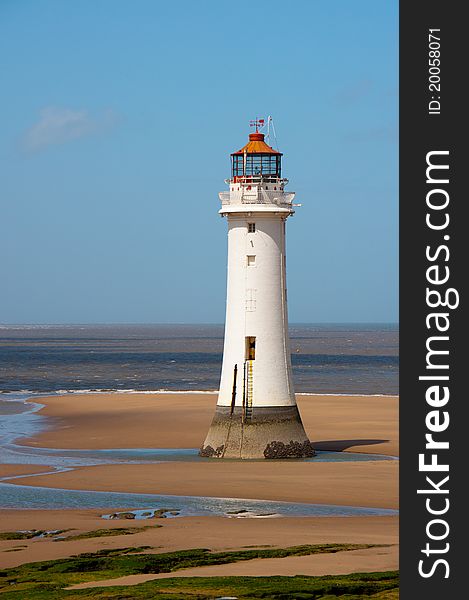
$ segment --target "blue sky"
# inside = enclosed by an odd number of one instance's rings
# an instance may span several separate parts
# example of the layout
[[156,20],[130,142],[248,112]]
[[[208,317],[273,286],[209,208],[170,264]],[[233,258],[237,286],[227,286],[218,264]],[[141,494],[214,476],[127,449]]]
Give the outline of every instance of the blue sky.
[[0,323],[224,322],[227,223],[218,216],[218,196],[229,173],[229,154],[246,143],[250,118],[273,115],[279,148],[284,154],[283,171],[301,206],[287,224],[287,256],[290,322],[397,322],[398,233],[397,190],[398,30],[397,0],[361,0],[229,1],[85,0],[66,2],[58,0],[0,0],[0,57],[2,77],[0,124],[1,283]]

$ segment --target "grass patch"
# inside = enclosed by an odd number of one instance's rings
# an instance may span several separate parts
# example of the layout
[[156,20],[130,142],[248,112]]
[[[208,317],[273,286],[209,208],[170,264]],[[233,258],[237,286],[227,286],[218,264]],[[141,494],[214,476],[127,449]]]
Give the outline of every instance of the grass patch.
[[0,532],[0,540],[25,540],[32,539],[38,537],[55,537],[55,536],[65,532],[70,531],[70,529],[66,529],[62,530],[56,530],[52,531],[42,530],[15,531],[9,532]]
[[[3,594],[2,600],[19,600],[25,598],[32,600],[72,598],[158,598],[175,600],[191,598],[199,600],[232,594],[241,598],[294,599],[322,598],[323,596],[311,594],[311,585],[320,578],[246,578],[242,577],[224,578],[190,578],[155,581],[127,588],[109,588],[69,591],[62,589],[77,583],[115,578],[133,574],[168,573],[184,568],[208,565],[225,564],[258,558],[276,558],[348,551],[382,546],[367,544],[321,544],[281,548],[257,549],[227,552],[212,552],[207,549],[195,549],[156,554],[143,553],[148,547],[113,549],[107,549],[96,552],[80,554],[69,558],[27,564],[0,572],[0,590]],[[367,590],[365,595],[393,589],[397,584],[386,583],[377,575],[377,581],[367,573],[356,581],[352,578],[347,586],[348,594],[357,594],[359,589]],[[321,589],[343,590],[337,582],[331,587],[328,582]],[[296,580],[296,591],[292,592],[288,584],[289,580]],[[280,587],[267,583],[277,579],[283,583]],[[283,589],[296,596],[285,595]],[[368,578],[365,586],[363,577]],[[331,597],[340,597],[334,593]]]
[[161,525],[150,525],[150,526],[118,528],[107,528],[99,529],[65,537],[59,541],[72,541],[79,540],[102,537],[106,537],[124,535],[133,535],[149,529],[154,529],[162,527]]
[[[118,548],[102,549],[94,552],[86,553],[81,553],[81,554],[72,556],[72,558],[91,558],[109,556],[123,556],[131,554],[135,554],[144,552],[146,550],[153,549],[152,546],[145,545],[143,546],[132,547],[122,548]],[[1,577],[1,571],[0,574]]]
[[398,572],[383,572],[381,573],[360,573],[348,575],[313,577],[304,576],[286,577],[277,576],[269,577],[222,577],[200,578],[178,578],[154,581],[134,586],[132,590],[122,587],[107,588],[114,596],[98,596],[99,589],[93,590],[96,595],[84,596],[88,598],[104,597],[125,600],[137,600],[154,598],[158,600],[185,600],[189,599],[206,600],[222,596],[232,596],[244,600],[362,600],[366,598],[373,600],[398,600]]
[[378,572],[376,573],[357,573],[348,575],[312,577],[305,576],[283,577],[279,576],[267,577],[212,577],[174,578],[149,582],[129,587],[121,587],[93,588],[82,590],[25,589],[16,591],[6,591],[2,596],[2,600],[50,600],[78,600],[86,598],[116,600],[211,600],[223,596],[233,596],[241,600],[363,600],[399,600],[399,585],[398,572]]

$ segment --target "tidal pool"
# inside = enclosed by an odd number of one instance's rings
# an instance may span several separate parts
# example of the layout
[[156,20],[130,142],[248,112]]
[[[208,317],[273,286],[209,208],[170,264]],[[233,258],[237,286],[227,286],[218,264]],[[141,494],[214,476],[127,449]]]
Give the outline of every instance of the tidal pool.
[[248,499],[224,498],[107,492],[72,490],[0,483],[0,508],[32,509],[109,509],[137,511],[137,518],[143,518],[141,512],[157,510],[163,508],[178,512],[178,515],[166,515],[170,518],[192,516],[259,517],[257,518],[296,516],[373,516],[396,515],[398,511],[392,509],[282,502]]

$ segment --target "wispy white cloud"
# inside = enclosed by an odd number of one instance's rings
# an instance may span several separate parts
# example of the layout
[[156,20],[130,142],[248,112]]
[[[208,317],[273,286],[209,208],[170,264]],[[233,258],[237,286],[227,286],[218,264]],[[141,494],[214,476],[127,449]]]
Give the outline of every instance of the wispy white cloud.
[[49,106],[41,109],[38,121],[25,131],[21,140],[21,148],[28,153],[39,151],[49,146],[66,143],[80,138],[102,132],[114,126],[118,120],[115,111],[108,110],[96,115],[91,115],[88,110]]

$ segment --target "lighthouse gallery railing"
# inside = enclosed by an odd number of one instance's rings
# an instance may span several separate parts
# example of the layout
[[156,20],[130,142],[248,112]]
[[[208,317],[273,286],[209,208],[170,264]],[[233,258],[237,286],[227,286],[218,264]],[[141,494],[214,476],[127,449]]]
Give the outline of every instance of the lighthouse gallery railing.
[[222,205],[251,204],[271,204],[279,206],[292,206],[292,202],[295,195],[295,192],[281,193],[273,191],[267,191],[254,186],[249,190],[243,189],[233,192],[220,192],[219,195]]

